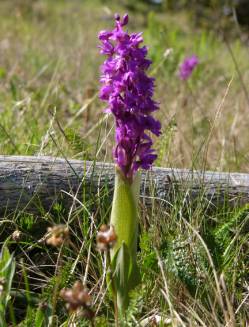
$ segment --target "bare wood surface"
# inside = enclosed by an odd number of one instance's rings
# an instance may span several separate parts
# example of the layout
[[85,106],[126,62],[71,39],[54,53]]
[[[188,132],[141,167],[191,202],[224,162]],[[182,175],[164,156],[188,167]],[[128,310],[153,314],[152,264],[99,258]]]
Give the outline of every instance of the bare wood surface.
[[[73,160],[67,160],[59,158],[47,157],[11,156],[0,156],[0,209],[1,213],[23,209],[27,211],[35,211],[39,207],[49,210],[58,199],[63,199],[66,206],[70,206],[74,203],[80,203],[73,198],[82,200],[82,194],[93,195],[96,199],[104,189],[110,191],[110,199],[112,194],[114,179],[114,165],[108,163]],[[201,196],[202,200],[214,205],[227,199],[228,203],[234,203],[236,202],[245,203],[249,202],[249,174],[237,173],[206,172],[166,168],[154,168],[149,172],[142,172],[141,197],[149,202],[152,197],[157,199],[161,203],[169,203],[173,198],[179,194],[184,194],[186,198],[196,199]]]

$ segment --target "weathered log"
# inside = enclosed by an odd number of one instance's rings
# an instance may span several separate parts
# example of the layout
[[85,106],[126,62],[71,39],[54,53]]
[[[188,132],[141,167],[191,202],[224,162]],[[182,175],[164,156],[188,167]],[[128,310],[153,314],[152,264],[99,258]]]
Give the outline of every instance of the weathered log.
[[[111,198],[114,180],[114,165],[109,163],[72,160],[68,160],[59,158],[47,157],[12,156],[0,156],[0,210],[2,215],[5,212],[14,212],[18,210],[35,211],[40,207],[48,210],[59,200],[63,200],[66,207],[70,206],[74,203],[79,203],[82,199],[83,194],[94,195],[95,199],[104,190],[109,192]],[[183,194],[185,199],[201,199],[207,203],[216,205],[225,200],[229,203],[234,204],[235,202],[244,203],[249,202],[249,174],[235,173],[207,172],[166,168],[154,168],[149,172],[142,172],[141,197],[147,201],[152,198],[157,200],[162,203],[168,203],[175,200],[172,199],[179,194]]]

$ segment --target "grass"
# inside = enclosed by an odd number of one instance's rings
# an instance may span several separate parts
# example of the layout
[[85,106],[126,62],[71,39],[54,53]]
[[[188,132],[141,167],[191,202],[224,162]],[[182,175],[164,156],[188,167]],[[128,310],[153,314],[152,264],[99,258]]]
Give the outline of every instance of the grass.
[[[0,2],[0,154],[7,154],[64,156],[70,158],[111,161],[113,121],[104,118],[103,105],[97,98],[99,71],[99,66],[103,59],[98,54],[97,32],[112,25],[112,13],[116,11],[125,12],[124,8],[118,3],[94,1],[15,0]],[[193,23],[189,13],[148,12],[146,18],[140,12],[131,14],[130,30],[142,30],[153,62],[151,73],[156,79],[156,97],[162,105],[157,117],[161,120],[163,133],[155,145],[159,153],[157,165],[173,167],[247,172],[249,140],[246,136],[249,122],[246,118],[249,107],[247,92],[243,88],[243,83],[247,87],[249,80],[248,47],[244,41],[246,35],[231,23],[231,32],[224,41],[223,35],[215,30],[197,28]],[[149,208],[141,203],[139,254],[139,264],[142,276],[142,284],[134,293],[124,326],[139,326],[142,320],[152,316],[159,316],[166,320],[171,319],[167,326],[247,326],[249,320],[248,283],[248,206],[231,208],[226,205],[209,210],[201,200],[186,204],[185,195],[176,193],[168,208],[155,199]],[[18,211],[14,217],[6,216],[0,220],[0,239],[4,249],[0,264],[0,288],[4,284],[4,297],[11,295],[6,312],[7,325],[12,326],[49,326],[52,319],[55,326],[89,326],[88,319],[69,316],[59,292],[63,287],[71,287],[76,279],[84,280],[89,288],[96,317],[95,326],[111,326],[114,322],[112,303],[105,286],[106,260],[96,249],[95,240],[97,231],[101,224],[109,221],[110,203],[104,191],[97,199],[81,199],[85,205],[69,214],[61,205],[56,205],[51,212],[42,212],[39,216]],[[47,228],[56,224],[64,224],[68,227],[71,241],[56,248],[47,245],[44,240]],[[180,81],[177,74],[179,64],[186,55],[193,53],[199,56],[201,63],[187,83]],[[0,302],[0,319],[3,319],[3,307]],[[21,231],[18,237],[13,236],[14,231]],[[167,56],[163,55],[167,49],[172,49]],[[12,254],[10,258],[7,247]]]

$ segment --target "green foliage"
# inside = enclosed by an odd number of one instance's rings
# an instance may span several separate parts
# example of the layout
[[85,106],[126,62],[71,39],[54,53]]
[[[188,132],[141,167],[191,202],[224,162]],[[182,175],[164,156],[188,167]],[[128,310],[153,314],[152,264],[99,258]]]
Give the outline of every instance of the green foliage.
[[129,300],[129,292],[135,288],[139,282],[140,279],[139,272],[137,265],[137,245],[138,223],[138,207],[140,184],[140,174],[137,173],[132,182],[132,183],[124,178],[122,176],[117,169],[115,179],[115,185],[110,223],[114,228],[118,240],[111,251],[111,264],[114,275],[115,287],[114,293],[117,292],[117,302],[120,312],[124,313],[128,306]]
[[82,140],[82,136],[78,134],[75,130],[71,129],[67,129],[65,132],[65,136],[69,144],[72,151],[76,154],[80,153],[82,158],[85,160],[91,160],[93,159],[90,153],[91,153],[91,147],[83,138]]
[[[148,25],[146,30],[144,33],[145,42],[150,45],[149,50],[149,54],[153,62],[155,69],[160,69],[162,71],[166,78],[171,77],[176,71],[178,67],[180,59],[184,50],[179,41],[183,35],[181,29],[175,24],[173,25],[166,22],[159,21],[155,14],[152,11],[148,16]],[[165,52],[168,48],[173,50],[173,54],[168,56],[166,59]]]
[[[241,225],[242,227],[248,225],[248,224],[249,205],[246,205],[246,206],[240,209],[235,211],[233,215],[232,213],[224,222],[224,223],[217,227],[215,231],[215,239],[217,243],[217,244],[223,253],[225,253],[236,235],[236,233],[241,229]],[[240,237],[240,235],[237,236]]]
[[44,305],[43,303],[37,308],[35,316],[34,327],[40,327],[49,326],[50,322],[51,322],[50,320],[52,312],[51,308],[45,303]]
[[190,237],[186,239],[184,236],[178,236],[172,240],[169,244],[167,248],[165,261],[165,265],[168,271],[180,280],[194,297],[197,291],[201,287],[203,293],[205,288],[205,275],[208,268],[208,263],[203,250],[199,244],[196,244],[194,240]]
[[170,147],[172,143],[174,135],[176,131],[176,123],[173,119],[166,128],[162,132],[160,139],[157,143],[157,145],[158,151],[157,149],[158,156],[156,161],[156,165],[159,166],[163,166],[163,163],[168,156],[168,155],[170,151]]
[[134,262],[133,256],[130,252],[130,250],[124,242],[123,242],[121,246],[117,252],[112,260],[111,264],[113,273],[113,279],[115,287],[113,291],[117,297],[117,304],[121,314],[124,315],[128,307],[129,303],[129,295],[130,291],[134,289],[138,284],[140,280],[139,275],[139,271],[136,262]]
[[140,250],[140,254],[139,252],[140,257],[139,262],[140,262],[141,272],[143,274],[143,278],[147,279],[148,275],[148,272],[152,270],[154,271],[156,266],[157,266],[157,259],[156,254],[154,250],[154,246],[152,241],[153,237],[153,236],[152,232],[143,232],[140,236],[140,240],[139,244]]
[[35,222],[35,217],[31,214],[23,214],[25,215],[20,215],[20,216],[18,223],[20,224],[21,228],[28,230],[32,230],[31,229],[33,226]]
[[231,285],[236,279],[236,283],[241,285],[246,282],[247,278],[246,266],[248,265],[249,250],[247,245],[248,238],[249,214],[249,205],[244,205],[246,206],[238,210],[237,210],[226,219],[223,224],[216,228],[214,232],[214,236],[216,247],[220,252],[220,256],[222,259],[220,263],[220,269],[226,272],[228,277],[228,281]]
[[25,318],[19,325],[19,327],[43,327],[50,326],[51,324],[51,319],[52,313],[51,306],[46,303],[41,303],[36,307],[38,308],[30,308],[27,312],[27,314]]
[[5,319],[9,302],[10,302],[11,298],[10,291],[11,293],[12,281],[14,276],[15,270],[15,262],[14,255],[10,253],[7,247],[7,241],[2,247],[0,254],[0,323],[1,327],[7,327],[7,323]]

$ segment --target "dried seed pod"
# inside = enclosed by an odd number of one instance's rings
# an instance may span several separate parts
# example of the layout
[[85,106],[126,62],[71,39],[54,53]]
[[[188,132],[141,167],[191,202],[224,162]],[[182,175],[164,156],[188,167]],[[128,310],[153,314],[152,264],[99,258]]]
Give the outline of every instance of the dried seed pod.
[[99,228],[101,229],[98,231],[96,239],[97,243],[97,248],[101,251],[106,251],[113,247],[115,244],[117,240],[117,236],[115,232],[114,227],[113,225],[107,226],[109,225],[103,225]]
[[94,315],[94,313],[90,307],[91,305],[91,297],[87,289],[82,283],[81,281],[76,281],[72,287],[73,288],[63,288],[60,292],[60,297],[66,302],[66,306],[69,311],[72,312],[76,312],[78,316],[81,316],[89,319],[93,319]]
[[47,229],[48,233],[48,235],[46,239],[46,243],[55,247],[59,247],[60,246],[64,243],[68,243],[70,239],[69,234],[69,230],[67,226],[63,225],[57,225],[53,227],[50,227]]
[[20,230],[16,230],[12,233],[11,237],[13,241],[18,242],[22,239],[21,238],[22,234]]

